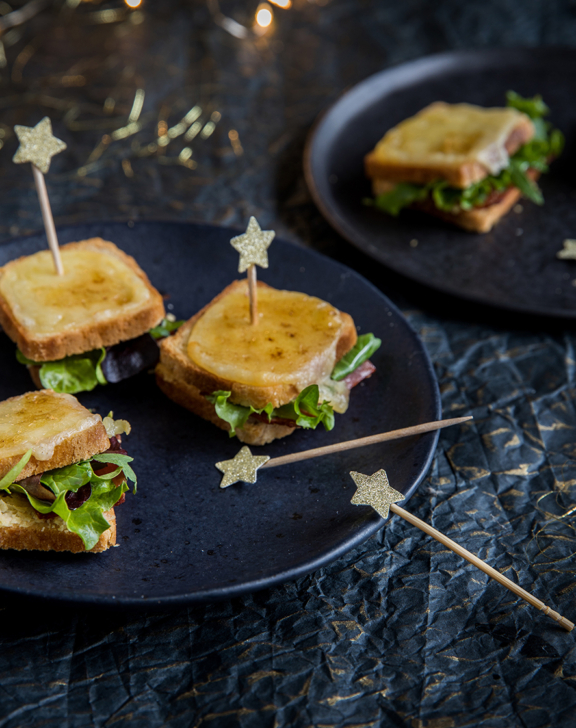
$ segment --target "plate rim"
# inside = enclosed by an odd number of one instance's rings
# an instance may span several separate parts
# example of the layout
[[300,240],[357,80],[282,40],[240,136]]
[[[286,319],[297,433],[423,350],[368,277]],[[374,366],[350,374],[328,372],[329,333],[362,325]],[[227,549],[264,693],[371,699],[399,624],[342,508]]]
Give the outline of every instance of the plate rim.
[[364,98],[370,94],[373,87],[378,87],[383,76],[389,80],[388,93],[407,85],[406,80],[424,81],[426,76],[435,74],[444,67],[448,70],[454,69],[458,61],[462,70],[489,68],[499,61],[515,62],[519,66],[522,59],[535,63],[542,59],[570,57],[576,63],[576,48],[564,45],[535,47],[515,46],[504,48],[482,48],[448,51],[432,54],[396,64],[370,75],[342,93],[332,104],[318,115],[307,136],[303,154],[304,178],[314,202],[323,216],[337,233],[363,253],[395,273],[436,292],[493,310],[553,319],[576,320],[576,311],[552,308],[534,308],[528,305],[496,303],[462,290],[439,285],[422,275],[409,274],[379,254],[379,249],[364,238],[341,215],[337,205],[329,206],[330,194],[323,191],[330,183],[325,177],[318,178],[315,172],[323,130],[327,122],[332,120],[340,108],[356,98]]
[[[328,565],[363,543],[381,528],[385,522],[376,512],[368,513],[363,523],[354,534],[345,541],[325,550],[313,560],[280,571],[272,576],[258,578],[238,584],[161,597],[145,597],[66,593],[48,593],[39,589],[5,585],[0,582],[0,593],[21,597],[33,597],[49,602],[88,605],[115,608],[175,607],[202,604],[230,599],[275,586],[302,577]],[[355,270],[311,248],[280,238],[282,242],[311,254],[319,262],[327,258],[339,269],[359,279],[384,300],[394,314],[404,325],[416,349],[421,352],[432,395],[431,403],[437,419],[442,419],[442,403],[438,381],[430,355],[424,343],[399,309],[379,288]],[[62,232],[92,226],[126,226],[132,230],[137,226],[164,225],[183,228],[190,227],[229,230],[234,234],[238,228],[215,225],[209,223],[159,220],[123,221],[107,221],[97,220],[79,224],[59,226],[57,231]],[[425,478],[435,456],[440,430],[423,434],[429,441],[427,456],[407,493],[404,503],[408,501]],[[0,242],[0,247],[11,244],[17,244],[43,235],[43,230],[23,236],[17,236]]]

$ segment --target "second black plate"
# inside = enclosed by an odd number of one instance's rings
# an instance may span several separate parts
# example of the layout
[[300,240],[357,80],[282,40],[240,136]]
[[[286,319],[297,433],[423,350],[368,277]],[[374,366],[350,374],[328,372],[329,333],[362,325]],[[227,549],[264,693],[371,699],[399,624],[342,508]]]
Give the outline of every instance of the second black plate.
[[[556,259],[565,238],[576,238],[576,194],[573,171],[576,163],[576,49],[504,49],[457,52],[429,57],[378,73],[356,86],[332,106],[315,127],[305,153],[306,180],[321,211],[338,232],[369,255],[405,276],[454,296],[515,311],[576,318],[576,262]],[[527,97],[540,93],[551,109],[550,120],[566,134],[566,150],[540,182],[546,201],[542,208],[522,199],[520,212],[510,212],[489,234],[471,234],[420,212],[405,211],[396,219],[363,205],[362,199],[372,194],[363,171],[363,158],[387,130],[434,101],[467,102],[487,106],[503,106],[509,88]]]
[[[237,485],[221,491],[215,463],[235,456],[242,443],[168,400],[156,386],[152,375],[146,373],[78,396],[82,403],[105,416],[110,410],[131,422],[134,431],[125,441],[139,479],[138,493],[117,509],[119,547],[98,555],[24,552],[0,552],[0,590],[93,604],[184,604],[233,596],[293,578],[324,565],[363,541],[383,523],[372,509],[349,504],[355,488],[348,472],[353,469],[370,474],[385,466],[393,486],[409,497],[427,472],[438,437],[437,432],[260,472],[256,485]],[[373,358],[378,373],[354,390],[348,413],[339,416],[333,431],[301,431],[254,452],[276,456],[440,418],[440,400],[435,377],[421,342],[389,300],[356,273],[314,252],[275,239],[270,254],[270,267],[261,277],[273,286],[312,293],[350,313],[363,332],[372,331],[383,339],[383,345]],[[228,243],[235,231],[210,226],[160,223],[137,223],[131,228],[124,224],[98,224],[58,230],[61,243],[98,236],[110,240],[135,257],[158,289],[169,296],[167,305],[178,317],[189,318],[237,276],[238,255]],[[27,370],[15,361],[15,346],[0,332],[0,400],[33,389]],[[0,264],[46,247],[45,237],[40,235],[0,245]]]

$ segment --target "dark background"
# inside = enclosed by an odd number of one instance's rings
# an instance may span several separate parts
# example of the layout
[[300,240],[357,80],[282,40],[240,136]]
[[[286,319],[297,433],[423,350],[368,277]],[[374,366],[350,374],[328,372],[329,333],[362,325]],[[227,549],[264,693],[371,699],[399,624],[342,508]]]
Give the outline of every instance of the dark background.
[[[33,125],[46,114],[69,149],[54,159],[47,181],[57,225],[98,220],[190,220],[243,227],[251,213],[281,236],[318,249],[365,274],[399,305],[427,346],[440,381],[445,416],[473,413],[475,427],[443,432],[429,476],[410,502],[410,510],[451,536],[572,620],[576,617],[574,493],[576,489],[575,343],[572,327],[552,320],[510,316],[458,302],[393,275],[344,243],[319,216],[304,184],[301,159],[305,138],[317,115],[347,88],[375,71],[422,55],[451,49],[505,46],[576,45],[576,2],[570,0],[405,1],[296,0],[290,10],[275,9],[275,24],[265,36],[237,38],[226,31],[214,3],[145,0],[138,12],[127,11],[123,2],[68,2],[43,2],[40,14],[1,35],[7,61],[0,71],[0,238],[4,239],[38,230],[42,221],[28,165],[13,166],[14,124]],[[576,655],[573,636],[398,518],[392,518],[378,535],[334,564],[298,581],[233,601],[162,613],[96,611],[0,597],[0,727],[112,725],[153,726],[399,726],[411,728],[571,726],[576,712]],[[187,145],[174,127],[197,104],[202,110],[198,136]],[[221,0],[221,12],[251,26],[257,3]],[[111,138],[115,131],[126,127],[137,89],[145,90],[144,107],[131,136]]]

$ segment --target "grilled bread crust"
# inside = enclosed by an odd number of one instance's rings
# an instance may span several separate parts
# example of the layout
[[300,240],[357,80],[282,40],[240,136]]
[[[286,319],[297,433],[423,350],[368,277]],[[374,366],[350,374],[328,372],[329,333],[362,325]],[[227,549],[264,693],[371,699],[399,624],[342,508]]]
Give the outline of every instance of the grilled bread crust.
[[[110,442],[103,423],[99,422],[94,425],[72,436],[55,446],[53,456],[48,460],[37,460],[33,455],[18,477],[19,480],[57,468],[63,467],[67,465],[89,459],[94,455],[104,452],[110,448]],[[0,479],[18,463],[24,453],[18,455],[0,459]]]
[[[125,263],[145,285],[150,293],[151,299],[138,311],[127,313],[119,313],[115,320],[96,321],[80,326],[76,329],[47,336],[32,335],[15,317],[9,301],[0,294],[0,324],[26,357],[38,362],[58,360],[70,355],[79,354],[106,346],[110,346],[142,335],[158,324],[166,316],[162,296],[151,284],[147,276],[138,265],[134,258],[121,251],[117,246],[100,238],[90,239],[61,246],[61,250],[70,249],[95,249],[116,257]],[[5,270],[23,258],[19,258],[0,268],[0,280]]]
[[[417,166],[387,163],[380,160],[374,149],[365,156],[365,173],[370,179],[381,178],[393,182],[408,182],[416,184],[425,184],[440,179],[445,180],[453,187],[464,189],[474,183],[483,180],[490,172],[482,163],[471,161],[457,165],[453,162],[448,161],[444,164],[437,164],[433,166]],[[534,136],[534,126],[527,116],[525,119],[519,119],[519,123],[512,131],[505,145],[509,155],[513,154]]]
[[489,232],[492,228],[513,206],[522,197],[519,189],[511,186],[504,194],[500,201],[485,207],[468,210],[461,210],[456,213],[445,212],[436,208],[433,203],[414,205],[414,207],[458,226],[470,232],[485,233]]
[[[169,369],[160,363],[156,370],[156,380],[159,387],[170,399],[206,420],[211,422],[222,430],[229,431],[231,426],[217,415],[214,405],[205,398],[197,387],[182,380],[173,378],[173,371]],[[239,440],[250,445],[263,445],[291,434],[295,429],[281,425],[258,422],[253,422],[249,420],[245,424],[243,428],[236,429],[236,434]]]
[[[190,333],[196,322],[208,308],[239,287],[244,287],[244,281],[234,281],[200,311],[183,325],[176,333],[160,342],[160,362],[158,366],[162,379],[175,383],[181,382],[195,388],[200,392],[208,394],[219,390],[232,391],[230,402],[259,409],[271,402],[275,408],[285,404],[296,398],[300,391],[293,383],[268,387],[248,385],[225,379],[201,368],[187,356],[187,344]],[[347,314],[340,311],[344,324],[336,349],[336,362],[355,345],[357,337],[353,319]],[[259,281],[258,285],[261,289],[270,287]]]
[[[2,498],[14,515],[9,520],[17,522],[10,525],[3,525],[3,514],[0,509],[0,549],[54,551],[67,551],[75,553],[86,552],[83,542],[78,535],[71,532],[67,529],[61,518],[57,517],[53,519],[40,519],[32,507],[27,504],[28,509],[23,512],[22,504],[18,509],[10,506],[10,500],[16,498],[23,500],[22,496],[15,495]],[[100,537],[97,543],[88,553],[95,553],[104,551],[116,544],[116,516],[113,508],[103,514],[110,526]]]

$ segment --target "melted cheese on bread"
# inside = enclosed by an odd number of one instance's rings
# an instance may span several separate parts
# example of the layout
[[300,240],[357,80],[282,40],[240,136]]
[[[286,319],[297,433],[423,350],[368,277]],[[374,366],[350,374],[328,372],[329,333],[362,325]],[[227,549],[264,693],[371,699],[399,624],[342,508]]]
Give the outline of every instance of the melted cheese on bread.
[[258,288],[259,322],[254,327],[250,322],[248,286],[246,281],[244,286],[228,294],[207,309],[192,328],[187,345],[187,356],[198,366],[224,379],[252,386],[270,386],[289,383],[295,384],[300,390],[312,383],[318,383],[329,377],[335,364],[336,350],[343,326],[340,312],[328,303],[306,294],[265,287]]
[[464,103],[456,104],[436,102],[389,130],[376,146],[373,153],[375,161],[385,165],[425,168],[430,167],[457,167],[470,163],[480,163],[492,174],[497,174],[509,164],[509,158],[506,148],[506,143],[513,130],[521,124],[526,124],[529,118],[514,108],[484,108]]
[[48,460],[52,457],[56,446],[67,439],[93,426],[101,421],[100,415],[92,414],[71,395],[55,393],[49,389],[36,392],[32,392],[0,402],[0,460],[23,455],[30,449],[36,459],[42,461]]
[[65,275],[56,275],[50,251],[42,251],[14,261],[3,268],[0,280],[0,293],[9,304],[14,317],[33,336],[50,336],[93,322],[113,320],[119,315],[139,310],[152,297],[149,290],[142,279],[121,259],[105,251],[90,247],[74,248],[63,246],[61,252]]

